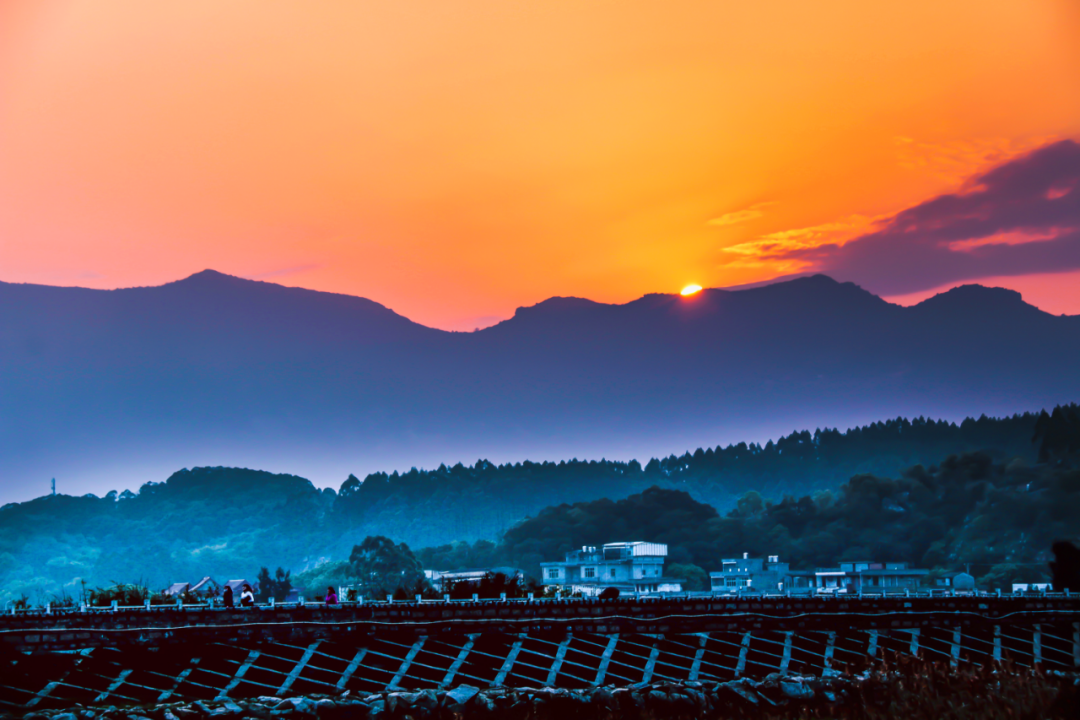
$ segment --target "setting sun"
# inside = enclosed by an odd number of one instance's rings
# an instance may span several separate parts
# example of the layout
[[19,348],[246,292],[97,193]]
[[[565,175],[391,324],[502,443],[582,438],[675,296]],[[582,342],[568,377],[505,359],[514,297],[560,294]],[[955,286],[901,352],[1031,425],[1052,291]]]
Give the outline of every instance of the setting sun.
[[681,295],[686,296],[692,295],[697,293],[702,290],[702,286],[695,284],[691,284],[684,287],[681,291]]

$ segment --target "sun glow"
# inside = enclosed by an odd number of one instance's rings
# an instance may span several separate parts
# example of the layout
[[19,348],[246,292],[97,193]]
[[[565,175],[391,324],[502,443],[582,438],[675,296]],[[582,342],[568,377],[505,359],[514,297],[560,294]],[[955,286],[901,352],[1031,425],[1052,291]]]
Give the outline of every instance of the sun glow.
[[691,284],[684,287],[681,291],[681,296],[689,296],[697,293],[702,290],[702,286],[695,284]]

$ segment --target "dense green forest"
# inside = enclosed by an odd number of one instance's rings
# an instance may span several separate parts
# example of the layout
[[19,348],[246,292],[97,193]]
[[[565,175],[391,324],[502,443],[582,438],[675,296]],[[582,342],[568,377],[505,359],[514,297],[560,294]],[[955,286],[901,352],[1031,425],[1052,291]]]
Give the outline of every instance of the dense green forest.
[[557,557],[569,546],[643,537],[672,545],[672,562],[711,569],[719,557],[742,551],[779,554],[797,564],[826,564],[845,552],[881,557],[883,552],[935,567],[970,562],[976,575],[1042,573],[1048,533],[1073,538],[1077,533],[1069,466],[1077,463],[1080,411],[1074,404],[1047,413],[949,423],[920,419],[883,422],[847,431],[798,432],[764,446],[742,443],[638,463],[580,461],[443,467],[433,471],[369,475],[363,483],[350,476],[339,492],[318,489],[301,477],[227,468],[199,468],[177,472],[164,483],[147,483],[138,491],[95,497],[48,496],[0,508],[0,603],[24,596],[39,601],[114,582],[142,581],[156,588],[209,575],[220,579],[253,578],[262,566],[292,570],[296,584],[325,589],[325,581],[366,537],[381,535],[415,548],[423,567],[442,569],[499,564],[535,569],[540,559]]
[[638,462],[591,461],[531,462],[497,465],[481,460],[470,468],[460,464],[428,471],[368,475],[363,482],[352,476],[343,484],[333,508],[335,524],[343,530],[334,554],[343,555],[366,535],[379,534],[406,540],[413,548],[462,540],[497,539],[509,526],[549,505],[604,498],[620,499],[654,486],[684,490],[697,500],[726,512],[750,488],[767,497],[808,494],[821,489],[834,489],[856,474],[895,475],[916,464],[931,465],[949,455],[983,450],[1000,461],[1018,457],[1035,462],[1038,446],[1032,441],[1039,414],[1027,413],[1002,419],[968,419],[959,424],[920,418],[878,422],[843,432],[833,429],[798,431],[764,445],[741,443],[650,460],[643,468]]
[[332,507],[335,495],[332,491],[319,492],[304,478],[247,470],[200,468],[177,472],[164,483],[146,483],[138,493],[110,493],[104,497],[47,496],[0,508],[0,604],[27,595],[33,602],[64,595],[77,598],[84,588],[116,583],[144,582],[156,590],[176,581],[190,581],[206,576],[254,579],[261,565],[303,567],[325,560],[316,554],[326,545],[320,520]]
[[835,490],[766,502],[756,491],[747,492],[732,511],[722,514],[682,492],[655,487],[620,501],[602,500],[551,507],[509,530],[500,543],[456,543],[418,551],[419,560],[428,567],[515,564],[536,575],[540,563],[577,547],[627,539],[646,539],[669,544],[669,562],[710,571],[718,569],[720,559],[748,552],[753,556],[778,555],[797,569],[831,566],[843,559],[872,559],[908,562],[940,572],[970,569],[984,588],[1008,588],[1011,582],[1048,581],[1052,542],[1080,537],[1080,470],[1069,466],[1031,465],[1019,459],[1001,464],[982,452],[950,457],[936,467],[915,466],[894,479],[859,474]]

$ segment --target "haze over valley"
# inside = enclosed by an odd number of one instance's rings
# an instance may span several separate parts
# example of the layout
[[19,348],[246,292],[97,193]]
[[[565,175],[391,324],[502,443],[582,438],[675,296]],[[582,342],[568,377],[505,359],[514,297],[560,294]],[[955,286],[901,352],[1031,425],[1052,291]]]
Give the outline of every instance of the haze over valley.
[[852,284],[814,276],[739,291],[705,290],[690,296],[653,294],[621,306],[557,297],[517,311],[513,318],[478,332],[454,333],[423,327],[370,300],[246,280],[207,271],[164,286],[108,291],[0,283],[0,392],[5,410],[0,417],[0,501],[25,500],[48,491],[51,477],[65,494],[103,493],[165,478],[179,467],[222,465],[295,473],[334,488],[348,475],[459,463],[589,459],[639,460],[728,442],[773,440],[798,428],[848,427],[896,416],[951,419],[1051,408],[1080,396],[1075,360],[1080,350],[1080,317],[1053,316],[1025,303],[1017,292],[974,285],[961,287],[906,308],[890,304]]

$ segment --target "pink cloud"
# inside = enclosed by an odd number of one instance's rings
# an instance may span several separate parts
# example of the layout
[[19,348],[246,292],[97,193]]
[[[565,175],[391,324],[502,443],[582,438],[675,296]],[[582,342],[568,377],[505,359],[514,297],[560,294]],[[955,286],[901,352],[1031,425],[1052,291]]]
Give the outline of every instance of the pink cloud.
[[970,180],[963,192],[943,195],[905,210],[880,222],[876,229],[848,241],[808,245],[776,243],[759,247],[762,259],[791,262],[845,280],[851,280],[881,295],[899,295],[913,293],[960,281],[991,277],[1063,272],[1080,269],[1080,144],[1065,139],[1008,161]]

